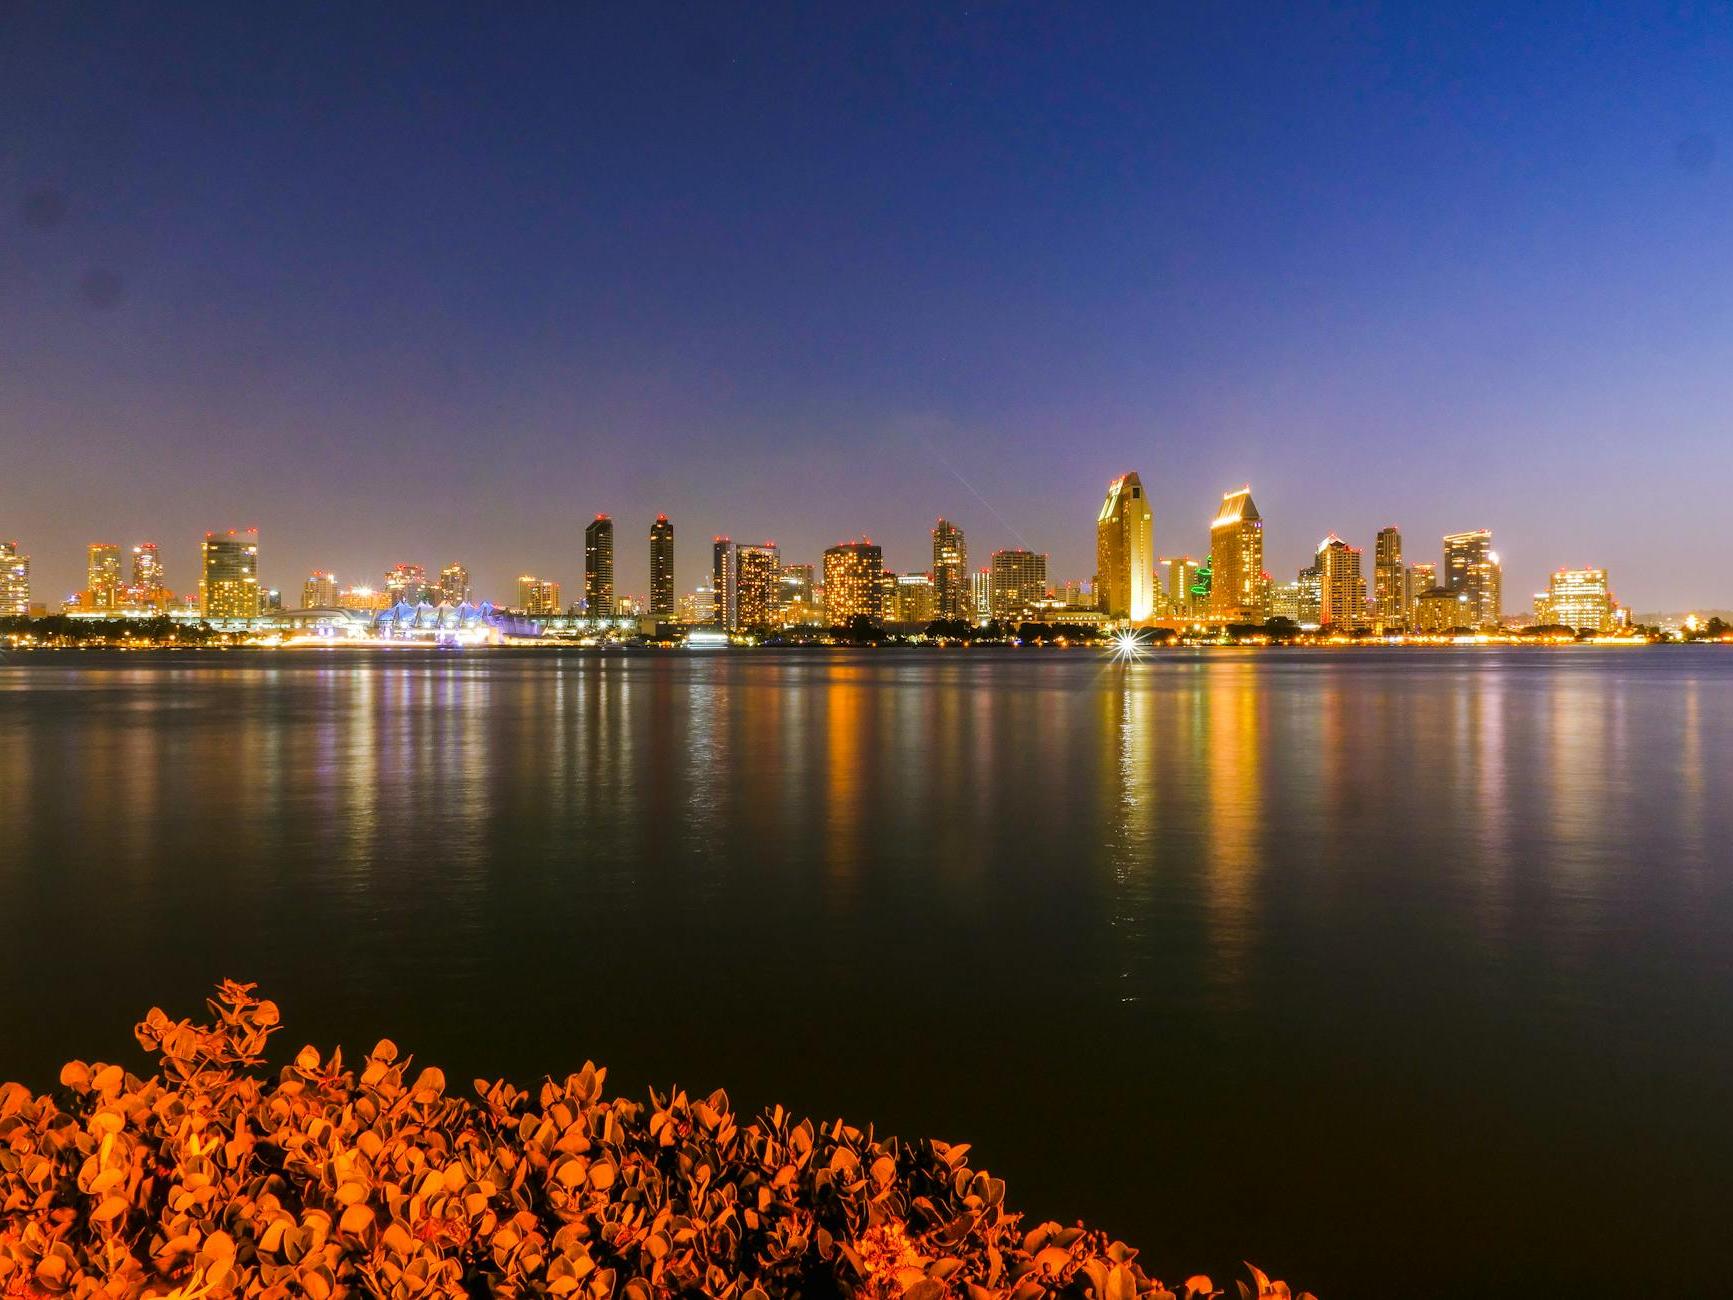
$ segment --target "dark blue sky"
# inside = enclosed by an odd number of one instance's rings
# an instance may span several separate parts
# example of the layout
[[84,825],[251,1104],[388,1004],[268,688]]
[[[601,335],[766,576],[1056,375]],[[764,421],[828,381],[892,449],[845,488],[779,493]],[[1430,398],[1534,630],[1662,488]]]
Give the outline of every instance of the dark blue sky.
[[926,568],[930,520],[943,512],[966,527],[973,557],[1019,542],[1050,552],[1054,577],[1090,575],[1095,511],[1109,477],[1136,468],[1153,489],[1158,550],[1201,554],[1219,493],[1248,479],[1267,520],[1271,570],[1287,579],[1330,529],[1368,550],[1380,524],[1401,523],[1412,558],[1436,559],[1442,531],[1490,525],[1507,565],[1507,608],[1520,608],[1551,567],[1608,564],[1618,594],[1643,609],[1733,604],[1733,70],[1733,18],[1725,6],[846,6],[6,6],[0,7],[0,535],[23,541],[50,600],[79,585],[85,540],[161,541],[177,588],[190,589],[203,528],[258,524],[265,579],[293,595],[311,566],[374,582],[390,561],[464,559],[494,597],[525,569],[578,585],[584,523],[599,510],[619,520],[622,589],[644,592],[647,526],[659,510],[676,522],[681,589],[698,581],[712,532],[777,540],[797,560],[844,536],[872,534],[896,569]]

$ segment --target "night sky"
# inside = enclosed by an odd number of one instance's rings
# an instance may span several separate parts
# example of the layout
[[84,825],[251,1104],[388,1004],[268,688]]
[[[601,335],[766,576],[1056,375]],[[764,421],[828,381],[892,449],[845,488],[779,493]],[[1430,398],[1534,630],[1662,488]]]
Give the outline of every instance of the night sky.
[[57,601],[81,584],[85,541],[162,542],[173,587],[191,591],[203,529],[257,524],[264,579],[294,604],[309,568],[376,584],[391,561],[468,562],[481,594],[505,599],[524,570],[580,587],[583,524],[600,510],[617,518],[620,590],[646,594],[648,525],[659,510],[675,521],[681,591],[701,578],[712,533],[779,542],[791,561],[868,533],[896,570],[925,569],[934,515],[961,523],[975,564],[1000,545],[1048,550],[1052,578],[1091,576],[1095,513],[1109,477],[1136,468],[1154,493],[1157,552],[1202,554],[1219,494],[1249,479],[1266,520],[1271,571],[1286,580],[1331,529],[1368,551],[1379,525],[1401,524],[1411,559],[1437,560],[1443,531],[1490,526],[1506,563],[1506,609],[1521,609],[1555,566],[1608,565],[1619,597],[1643,611],[1733,604],[1733,18],[1724,6],[1031,6],[133,5],[0,3],[0,532],[34,554],[37,598]]

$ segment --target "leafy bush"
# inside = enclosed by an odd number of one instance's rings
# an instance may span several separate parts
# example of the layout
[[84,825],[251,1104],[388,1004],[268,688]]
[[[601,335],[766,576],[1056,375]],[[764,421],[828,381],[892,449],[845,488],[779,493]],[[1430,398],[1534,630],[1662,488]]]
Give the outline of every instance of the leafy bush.
[[[775,1108],[743,1124],[723,1096],[651,1095],[647,1104],[603,1097],[604,1072],[594,1066],[531,1092],[477,1080],[474,1100],[450,1095],[439,1069],[413,1069],[391,1041],[380,1041],[356,1071],[308,1046],[272,1079],[263,1067],[266,1040],[280,1028],[278,1007],[231,981],[210,1002],[211,1024],[176,1021],[154,1008],[135,1032],[160,1061],[161,1074],[142,1080],[113,1065],[72,1062],[61,1071],[64,1101],[0,1084],[0,1294],[10,1300],[62,1297],[274,1297],[536,1295],[654,1300],[686,1294],[739,1300],[838,1295],[879,1300],[1165,1300],[1176,1295],[1142,1271],[1132,1250],[1094,1231],[1048,1223],[1024,1232],[1000,1181],[968,1167],[966,1147],[882,1139],[839,1122],[819,1126]],[[1289,1296],[1254,1270],[1241,1295]],[[1191,1278],[1177,1295],[1220,1295],[1204,1277]]]

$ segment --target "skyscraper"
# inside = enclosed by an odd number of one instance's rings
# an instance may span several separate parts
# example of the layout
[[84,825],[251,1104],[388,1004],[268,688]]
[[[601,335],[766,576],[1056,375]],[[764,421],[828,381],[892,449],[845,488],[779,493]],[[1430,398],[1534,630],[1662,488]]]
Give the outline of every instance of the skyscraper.
[[394,603],[405,603],[415,607],[427,600],[429,589],[425,567],[419,564],[400,562],[392,566],[385,574],[384,586]]
[[1025,617],[1032,607],[1045,596],[1047,558],[1045,554],[1019,549],[995,551],[991,557],[992,617],[1002,622],[1019,620]]
[[304,583],[301,600],[301,608],[306,609],[335,607],[338,603],[338,587],[335,575],[327,571],[317,570],[311,573]]
[[741,630],[762,631],[780,626],[780,588],[781,566],[779,550],[773,541],[757,545],[736,545],[734,558],[736,625]]
[[730,631],[738,629],[737,610],[737,592],[734,547],[730,537],[718,536],[713,539],[713,564],[712,587],[715,621]]
[[970,611],[968,618],[977,625],[987,623],[992,617],[992,577],[990,568],[984,566],[970,574]]
[[438,592],[441,603],[459,605],[470,599],[471,593],[470,575],[466,567],[459,562],[451,562],[442,568],[439,575]]
[[1221,623],[1262,623],[1266,617],[1267,587],[1263,567],[1263,521],[1252,499],[1248,485],[1224,495],[1220,511],[1211,524],[1211,567],[1210,618]]
[[204,618],[256,617],[260,609],[258,574],[259,533],[256,528],[206,533],[201,548],[201,574],[199,586],[200,612]]
[[1448,590],[1467,596],[1466,606],[1474,626],[1496,625],[1502,616],[1502,575],[1498,556],[1491,548],[1492,533],[1488,528],[1444,536],[1444,585]]
[[561,588],[558,582],[526,574],[518,577],[518,606],[524,613],[534,616],[557,615],[561,613]]
[[87,546],[87,565],[86,600],[81,602],[85,607],[100,610],[116,610],[122,603],[122,588],[120,549],[115,543],[93,542]]
[[1375,546],[1373,599],[1376,619],[1380,628],[1392,630],[1406,626],[1408,619],[1408,606],[1406,572],[1404,567],[1401,538],[1398,528],[1392,525],[1381,529],[1377,534]]
[[1153,514],[1138,474],[1131,471],[1110,483],[1097,520],[1097,560],[1096,591],[1099,609],[1110,618],[1144,622],[1152,618],[1155,608],[1155,587],[1153,537]]
[[132,548],[131,582],[127,594],[127,604],[165,608],[172,596],[167,587],[159,549],[156,543],[145,540]]
[[1407,625],[1411,628],[1418,628],[1418,602],[1421,595],[1437,586],[1437,566],[1428,562],[1418,562],[1408,567],[1406,590],[1406,611]]
[[614,555],[614,532],[612,519],[604,514],[598,514],[585,530],[585,589],[586,611],[590,617],[612,617],[615,611]]
[[932,589],[935,617],[943,619],[967,618],[969,614],[968,574],[966,545],[963,531],[941,516],[932,531]]
[[30,557],[21,553],[17,541],[0,541],[0,616],[16,615],[21,616],[28,615],[30,610]]
[[1166,615],[1171,618],[1184,620],[1194,618],[1201,612],[1190,589],[1196,582],[1200,566],[1198,561],[1189,556],[1163,557],[1159,562],[1166,571]]
[[825,621],[832,626],[845,626],[859,616],[876,622],[882,619],[880,584],[883,572],[882,547],[865,540],[840,543],[827,549],[823,557],[823,602]]
[[1589,569],[1567,570],[1561,569],[1551,574],[1546,602],[1548,622],[1570,627],[1575,631],[1601,632],[1611,628],[1614,621],[1614,606],[1605,569]]
[[1313,563],[1300,570],[1297,577],[1296,621],[1306,627],[1316,627],[1321,623],[1322,609],[1322,567],[1315,557]]
[[909,624],[927,625],[936,618],[936,585],[928,575],[916,573],[899,575],[897,582],[896,604],[894,612],[894,621]]
[[1320,625],[1333,630],[1354,630],[1366,626],[1366,586],[1361,567],[1362,552],[1331,533],[1319,546],[1316,562],[1320,577]]
[[665,514],[659,514],[650,529],[650,616],[658,622],[672,622],[676,613],[674,534],[672,525]]

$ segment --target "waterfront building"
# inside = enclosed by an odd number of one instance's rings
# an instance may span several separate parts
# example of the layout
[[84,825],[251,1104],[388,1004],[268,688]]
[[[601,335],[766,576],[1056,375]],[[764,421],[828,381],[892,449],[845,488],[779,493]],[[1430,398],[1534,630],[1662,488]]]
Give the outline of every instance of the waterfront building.
[[585,610],[591,618],[612,617],[615,611],[614,546],[614,529],[611,517],[599,513],[585,529]]
[[675,584],[674,534],[673,526],[665,514],[659,514],[650,529],[650,590],[649,613],[658,623],[671,621],[676,617]]
[[1007,549],[993,552],[991,559],[992,614],[995,619],[1002,622],[1022,620],[1046,595],[1047,555],[1022,549]]
[[79,603],[82,608],[98,610],[113,610],[123,605],[120,551],[119,545],[106,542],[91,542],[87,548],[87,579],[83,597]]
[[391,598],[393,604],[404,603],[414,607],[428,600],[429,587],[425,567],[419,564],[399,562],[386,571],[384,582],[384,588]]
[[1408,566],[1406,578],[1406,615],[1408,626],[1415,628],[1419,626],[1417,610],[1417,603],[1420,595],[1437,586],[1437,565],[1427,562],[1418,562]]
[[30,557],[22,553],[17,541],[0,541],[0,616],[25,616],[31,613]]
[[935,617],[945,619],[967,618],[970,614],[969,581],[966,545],[963,531],[941,516],[932,531],[932,565],[931,582]]
[[523,613],[533,616],[552,616],[561,614],[561,586],[559,582],[525,574],[517,579],[518,595],[517,606]]
[[1219,623],[1261,623],[1266,619],[1267,582],[1263,567],[1263,522],[1247,486],[1225,494],[1220,510],[1211,525],[1211,571],[1209,617]]
[[1315,563],[1319,573],[1320,625],[1333,630],[1356,630],[1366,626],[1366,586],[1361,567],[1362,550],[1348,544],[1332,533],[1320,545]]
[[314,570],[302,585],[301,609],[318,609],[339,607],[337,581],[334,574],[326,571]]
[[896,602],[894,620],[900,623],[926,625],[935,620],[937,605],[936,582],[926,574],[915,573],[899,575],[896,580]]
[[168,587],[158,545],[150,540],[135,545],[132,549],[131,582],[125,594],[125,603],[139,607],[153,607],[165,611],[172,601],[172,593]]
[[1379,530],[1375,543],[1373,600],[1375,620],[1380,630],[1396,630],[1407,625],[1408,617],[1407,575],[1404,566],[1401,536],[1398,528],[1392,525]]
[[442,568],[439,576],[438,593],[441,602],[455,606],[468,602],[471,594],[471,585],[469,572],[465,566],[457,562],[452,562]]
[[384,590],[364,585],[356,585],[338,591],[335,605],[340,608],[362,611],[377,611],[393,608],[394,602],[390,594]]
[[1577,632],[1604,632],[1614,627],[1614,602],[1609,588],[1607,569],[1559,569],[1551,575],[1545,602],[1547,615],[1546,622],[1570,627]]
[[788,611],[798,608],[809,612],[814,600],[814,570],[812,565],[805,563],[793,564],[783,563],[779,577],[779,607],[786,615]]
[[1488,528],[1444,536],[1444,587],[1465,594],[1473,626],[1498,625],[1502,617],[1502,576],[1499,558],[1491,548],[1492,533]]
[[992,617],[992,578],[990,568],[984,567],[970,574],[970,604],[967,618],[978,625],[990,621]]
[[827,549],[823,558],[823,605],[825,622],[832,626],[844,626],[858,616],[876,621],[882,620],[879,583],[883,570],[882,548],[868,540],[840,543]]
[[1315,627],[1321,624],[1323,602],[1322,581],[1322,568],[1315,558],[1314,563],[1300,570],[1296,581],[1299,592],[1297,604],[1298,614],[1296,619],[1302,626]]
[[1298,624],[1300,620],[1301,587],[1298,580],[1286,582],[1273,584],[1270,591],[1269,617],[1273,619],[1285,619]]
[[1474,613],[1468,593],[1439,586],[1435,586],[1418,594],[1415,605],[1415,626],[1418,631],[1432,633],[1471,630],[1476,626]]
[[1165,612],[1167,617],[1179,620],[1190,620],[1202,614],[1191,588],[1197,583],[1201,565],[1195,558],[1186,556],[1164,557],[1159,562],[1165,571]]
[[718,536],[713,539],[713,564],[712,585],[715,609],[715,621],[731,631],[738,627],[736,612],[736,589],[734,545],[728,536]]
[[735,546],[734,567],[736,590],[736,627],[742,630],[761,631],[780,627],[780,590],[781,562],[778,547],[773,541],[757,545],[739,545]]
[[1139,623],[1148,621],[1155,614],[1155,585],[1152,511],[1138,473],[1129,472],[1111,482],[1098,515],[1096,591],[1100,609],[1107,617]]
[[242,530],[210,531],[205,534],[201,547],[201,573],[199,587],[200,613],[205,618],[256,617],[260,610],[258,575],[259,534],[255,527]]

